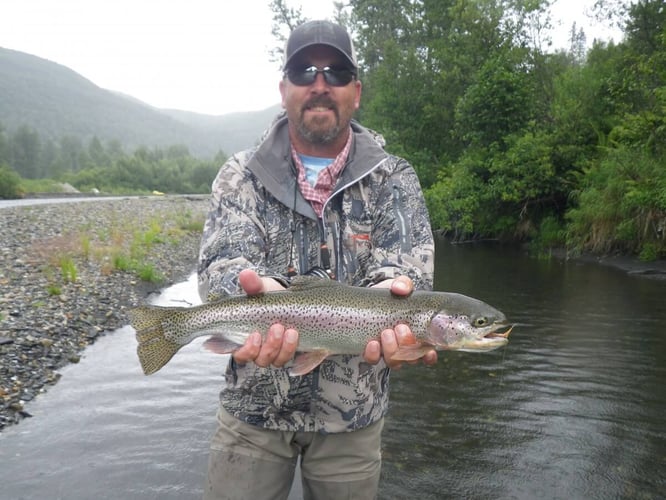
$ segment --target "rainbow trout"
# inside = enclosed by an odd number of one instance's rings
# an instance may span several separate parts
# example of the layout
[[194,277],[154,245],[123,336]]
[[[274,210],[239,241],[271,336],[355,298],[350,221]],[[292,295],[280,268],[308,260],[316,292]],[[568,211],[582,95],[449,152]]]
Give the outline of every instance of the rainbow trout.
[[417,359],[430,350],[488,351],[507,345],[510,328],[503,313],[479,300],[455,293],[416,291],[407,297],[396,297],[387,289],[352,287],[332,281],[308,277],[295,278],[290,289],[256,296],[237,295],[193,307],[141,306],[130,311],[131,324],[136,331],[138,357],[145,374],[152,374],[164,366],[180,348],[200,336],[211,336],[203,346],[217,353],[230,353],[242,345],[251,333],[257,331],[264,333],[276,322],[299,331],[298,352],[289,368],[290,376],[307,374],[332,354],[362,354],[368,341],[379,338],[381,332],[401,323],[409,325],[416,338],[416,344],[402,346],[392,359],[407,361]]

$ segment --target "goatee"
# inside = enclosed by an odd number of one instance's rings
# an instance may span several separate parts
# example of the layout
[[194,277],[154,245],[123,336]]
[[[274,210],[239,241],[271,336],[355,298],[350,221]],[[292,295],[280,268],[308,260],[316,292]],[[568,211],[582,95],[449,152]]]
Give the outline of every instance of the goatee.
[[[331,100],[325,97],[317,97],[307,102],[303,108],[297,128],[301,136],[307,141],[312,144],[323,145],[333,142],[339,135],[342,129],[337,108]],[[309,109],[319,107],[328,107],[335,115],[335,123],[331,126],[326,127],[328,120],[321,121],[314,118],[307,124],[305,118],[305,112]]]

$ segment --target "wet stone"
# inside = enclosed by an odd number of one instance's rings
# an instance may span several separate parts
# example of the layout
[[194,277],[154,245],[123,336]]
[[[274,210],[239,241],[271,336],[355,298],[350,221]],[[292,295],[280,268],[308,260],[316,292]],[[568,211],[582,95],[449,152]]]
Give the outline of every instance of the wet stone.
[[[78,254],[72,242],[80,241],[73,233],[87,234],[91,239],[113,227],[132,227],[143,223],[147,228],[154,217],[166,215],[166,220],[175,225],[183,213],[200,214],[201,221],[208,207],[208,198],[204,197],[187,197],[141,198],[7,208],[0,209],[0,405],[0,430],[30,415],[25,406],[60,380],[58,370],[70,363],[78,363],[85,347],[128,323],[127,311],[147,299],[148,290],[160,289],[187,278],[194,270],[201,236],[198,231],[185,233],[178,245],[154,246],[147,258],[167,278],[160,285],[146,284],[130,273],[108,270],[108,261]],[[59,270],[50,264],[58,246],[67,246],[76,264],[77,277],[74,283],[64,281]]]

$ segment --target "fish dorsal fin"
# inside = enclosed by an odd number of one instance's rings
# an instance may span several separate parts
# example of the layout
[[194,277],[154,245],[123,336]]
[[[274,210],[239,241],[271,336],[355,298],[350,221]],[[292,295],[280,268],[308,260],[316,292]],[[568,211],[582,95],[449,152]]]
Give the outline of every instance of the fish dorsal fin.
[[336,281],[321,278],[312,276],[297,276],[291,279],[290,290],[299,292],[306,291],[312,291],[324,288],[339,287],[343,287],[346,286]]

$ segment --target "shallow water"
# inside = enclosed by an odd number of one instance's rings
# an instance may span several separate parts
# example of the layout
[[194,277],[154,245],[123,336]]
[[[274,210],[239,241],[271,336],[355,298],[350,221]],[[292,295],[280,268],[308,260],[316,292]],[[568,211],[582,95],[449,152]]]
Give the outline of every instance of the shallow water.
[[[476,498],[511,499],[662,498],[666,487],[666,439],[664,431],[666,404],[666,282],[633,277],[606,267],[568,262],[531,260],[512,250],[491,246],[452,246],[439,241],[436,288],[469,294],[491,303],[518,323],[507,348],[487,354],[441,353],[437,367],[409,367],[393,374],[391,410],[384,433],[384,464],[380,499]],[[129,326],[105,337],[86,350],[81,363],[63,368],[61,381],[25,408],[35,416],[0,433],[0,499],[200,499],[219,390],[227,357],[210,354],[197,343],[182,349],[165,369],[149,377],[142,375],[136,358],[133,332]],[[162,305],[196,300],[196,283],[192,280],[169,289],[158,300]]]
[[[144,376],[138,363],[133,329],[126,327],[100,339],[86,350],[81,363],[63,368],[60,382],[25,408],[34,416],[0,434],[0,499],[178,499],[201,498],[207,458],[208,443],[213,430],[219,390],[227,356],[214,356],[202,352],[201,342],[185,346],[171,362],[172,370],[163,370],[149,377]],[[183,305],[182,299],[197,301],[195,278],[167,289],[155,302],[164,305]]]
[[132,197],[95,196],[88,197],[78,196],[68,197],[67,195],[60,198],[38,198],[16,199],[0,199],[0,209],[5,208],[20,207],[40,205],[51,204],[71,203],[78,202],[96,202],[108,200],[116,200],[130,198]]

